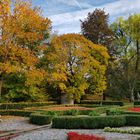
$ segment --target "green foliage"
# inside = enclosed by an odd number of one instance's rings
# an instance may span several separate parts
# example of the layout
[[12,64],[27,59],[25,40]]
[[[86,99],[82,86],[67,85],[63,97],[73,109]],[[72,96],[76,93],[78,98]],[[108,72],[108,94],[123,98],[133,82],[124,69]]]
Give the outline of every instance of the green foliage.
[[72,110],[68,110],[64,111],[64,114],[62,115],[67,115],[76,116],[80,114],[79,110],[78,110],[70,109]]
[[129,126],[140,126],[140,115],[126,115],[126,125]]
[[121,112],[124,112],[119,109],[115,108],[112,109],[110,109],[106,110],[106,114],[109,115],[119,115],[124,114]]
[[59,114],[60,115],[58,111],[47,111],[40,113],[46,115],[57,116]]
[[9,115],[18,116],[29,117],[30,115],[33,111],[19,110],[0,110],[0,115]]
[[92,129],[103,128],[108,126],[113,127],[117,127],[124,126],[126,122],[125,117],[123,116],[106,116],[104,117],[55,117],[52,122],[52,126],[53,128],[70,129]]
[[36,113],[34,113],[30,115],[30,122],[34,124],[41,125],[45,125],[50,124],[53,118],[53,116],[51,115],[44,115]]
[[0,109],[21,109],[29,107],[35,107],[44,106],[56,104],[56,102],[50,101],[48,102],[28,102],[14,103],[1,103],[0,105]]
[[100,116],[100,114],[99,113],[95,111],[91,111],[91,113],[90,111],[88,115],[91,116]]
[[134,105],[140,105],[140,101],[134,101]]
[[104,132],[111,132],[120,133],[133,134],[138,134],[136,135],[140,134],[140,129],[138,128],[124,129],[118,128],[114,128],[106,127],[105,129],[104,127]]

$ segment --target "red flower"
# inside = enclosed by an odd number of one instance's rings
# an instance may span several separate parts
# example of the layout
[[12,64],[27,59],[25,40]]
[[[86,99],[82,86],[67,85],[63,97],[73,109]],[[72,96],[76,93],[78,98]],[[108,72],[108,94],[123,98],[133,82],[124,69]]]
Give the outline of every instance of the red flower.
[[80,134],[76,133],[78,132],[69,132],[68,135],[68,140],[105,140],[105,138],[103,137],[99,137],[94,135]]
[[135,112],[140,112],[140,108],[130,108],[127,110]]

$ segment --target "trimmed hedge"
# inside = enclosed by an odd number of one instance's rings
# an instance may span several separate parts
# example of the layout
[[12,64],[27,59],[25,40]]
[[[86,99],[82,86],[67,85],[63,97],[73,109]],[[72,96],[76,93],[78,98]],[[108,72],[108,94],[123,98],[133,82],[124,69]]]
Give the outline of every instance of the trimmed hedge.
[[0,110],[0,115],[9,115],[18,116],[29,117],[31,113],[34,113],[32,111],[18,110]]
[[126,125],[129,126],[140,126],[140,115],[126,115]]
[[110,109],[106,110],[106,115],[140,115],[140,112],[127,111],[118,109],[116,108],[117,109],[113,108],[115,109]]
[[126,121],[125,116],[113,116],[97,117],[70,117],[72,116],[68,117],[69,116],[65,117],[64,116],[60,117],[55,117],[52,121],[52,126],[53,128],[70,129],[95,129],[107,127],[120,127],[125,125],[126,123]]
[[46,125],[51,123],[53,118],[53,116],[51,115],[44,115],[36,113],[34,113],[30,115],[30,122],[34,124],[41,125]]
[[140,105],[140,101],[134,101],[134,105]]
[[0,105],[0,109],[21,109],[29,107],[34,107],[43,106],[56,104],[56,102],[52,101],[48,101],[50,102],[29,102],[15,103],[1,103]]
[[79,103],[82,104],[87,104],[100,105],[117,105],[122,106],[125,104],[121,101],[101,101],[87,100],[83,100]]

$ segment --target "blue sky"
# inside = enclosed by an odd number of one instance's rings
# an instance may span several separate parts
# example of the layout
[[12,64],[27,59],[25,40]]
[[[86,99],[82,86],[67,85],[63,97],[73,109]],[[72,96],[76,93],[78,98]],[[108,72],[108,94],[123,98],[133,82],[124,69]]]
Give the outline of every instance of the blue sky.
[[58,31],[59,34],[70,33],[79,33],[80,31],[80,20],[85,20],[83,19],[87,17],[88,12],[93,12],[94,9],[97,8],[103,9],[103,7],[105,11],[110,14],[110,22],[111,22],[115,21],[117,17],[123,16],[125,18],[129,17],[127,16],[134,13],[140,13],[140,0],[33,0],[33,4],[41,7],[43,11],[43,15],[50,18],[52,22],[53,30],[54,31]]

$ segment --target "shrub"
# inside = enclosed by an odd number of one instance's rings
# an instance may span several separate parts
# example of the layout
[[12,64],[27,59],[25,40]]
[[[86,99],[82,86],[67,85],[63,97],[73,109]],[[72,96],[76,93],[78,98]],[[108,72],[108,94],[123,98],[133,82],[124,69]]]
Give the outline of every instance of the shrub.
[[75,116],[79,115],[79,110],[77,110],[71,109],[73,110],[68,110],[64,111],[63,115],[70,115]]
[[124,126],[126,122],[125,117],[126,116],[111,116],[99,117],[101,116],[97,117],[76,117],[68,116],[70,117],[66,116],[68,117],[64,116],[60,116],[62,117],[55,117],[52,122],[52,127],[55,128],[73,129],[86,129],[103,128],[108,126],[113,127],[117,127]]
[[46,112],[42,112],[41,114],[54,116],[58,116],[58,112],[54,111],[44,111]]
[[41,125],[43,125],[50,124],[53,118],[53,116],[51,115],[44,115],[36,113],[34,113],[30,115],[30,122],[34,124]]
[[68,134],[67,132],[68,138],[68,140],[105,140],[105,138],[96,136],[94,135],[80,134],[79,134],[76,132],[69,132]]
[[140,101],[134,101],[134,105],[140,105]]
[[140,115],[126,115],[126,125],[129,126],[140,126]]
[[100,114],[95,111],[91,111],[91,113],[90,111],[88,115],[91,116],[100,116]]
[[120,115],[124,113],[120,110],[116,108],[112,109],[106,110],[106,114],[109,115]]
[[32,112],[33,114],[33,111],[17,110],[0,110],[0,115],[8,115],[21,116],[29,117]]
[[56,104],[56,102],[52,101],[48,101],[50,102],[29,102],[15,103],[1,103],[0,105],[0,109],[21,109],[29,107],[34,107],[43,106]]
[[114,132],[117,133],[115,132],[120,133],[135,134],[140,134],[140,129],[138,128],[124,129],[118,128],[114,128],[106,127],[105,129],[104,127],[104,132]]

